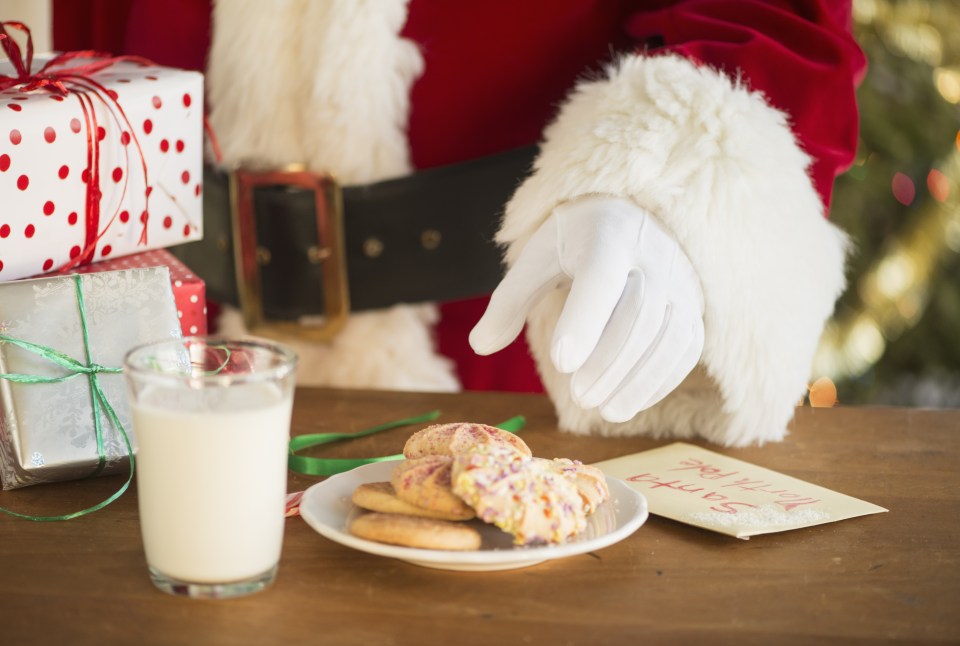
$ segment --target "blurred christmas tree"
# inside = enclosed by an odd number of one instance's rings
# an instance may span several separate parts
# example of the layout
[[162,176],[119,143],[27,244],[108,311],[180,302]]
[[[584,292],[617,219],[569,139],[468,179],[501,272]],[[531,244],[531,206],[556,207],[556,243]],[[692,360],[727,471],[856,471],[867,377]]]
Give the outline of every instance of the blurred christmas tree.
[[960,106],[960,3],[950,0],[855,0],[855,31],[869,61],[869,70],[859,91],[861,126],[858,158],[853,168],[837,182],[831,219],[849,232],[857,247],[848,267],[850,283],[823,338],[813,374],[829,376],[837,383],[840,403],[960,407]]

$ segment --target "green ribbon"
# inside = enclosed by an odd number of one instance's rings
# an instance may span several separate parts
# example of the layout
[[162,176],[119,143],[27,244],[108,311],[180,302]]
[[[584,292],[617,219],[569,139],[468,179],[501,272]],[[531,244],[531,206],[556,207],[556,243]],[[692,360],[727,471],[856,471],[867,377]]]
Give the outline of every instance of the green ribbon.
[[[394,428],[436,420],[440,414],[439,409],[421,415],[389,422],[354,433],[324,433],[303,435],[292,438],[290,442],[290,454],[288,458],[288,468],[303,475],[318,476],[328,476],[347,471],[362,465],[379,462],[403,459],[403,454],[397,454],[377,457],[349,459],[321,458],[295,455],[296,451],[313,446],[370,435]],[[522,416],[515,416],[495,426],[504,430],[515,433],[522,429],[526,419]]]
[[120,489],[105,500],[91,507],[72,513],[54,516],[35,516],[16,512],[0,507],[0,512],[20,518],[37,521],[54,521],[67,520],[94,512],[110,504],[124,493],[132,481],[134,473],[134,462],[133,449],[128,436],[112,406],[107,399],[98,378],[99,373],[114,374],[122,372],[122,368],[105,367],[90,361],[91,351],[80,275],[73,275],[74,280],[86,359],[84,363],[52,348],[0,334],[0,343],[9,343],[41,357],[67,370],[68,374],[60,376],[44,376],[13,373],[0,373],[0,379],[23,384],[46,384],[61,383],[80,376],[86,376],[90,387],[94,426],[98,455],[98,466],[88,477],[97,476],[105,468],[106,458],[100,412],[105,412],[110,421],[120,432],[127,447],[130,466],[129,476]]

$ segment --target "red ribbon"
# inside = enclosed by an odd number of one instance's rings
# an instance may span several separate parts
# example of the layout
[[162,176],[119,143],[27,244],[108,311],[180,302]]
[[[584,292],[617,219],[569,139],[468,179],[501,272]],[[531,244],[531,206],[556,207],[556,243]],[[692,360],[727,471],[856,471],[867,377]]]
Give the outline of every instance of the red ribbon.
[[[125,194],[129,175],[129,154],[125,171],[121,197],[117,209],[100,232],[100,205],[102,194],[100,187],[99,161],[100,151],[97,120],[94,98],[103,104],[122,132],[127,132],[138,150],[145,186],[145,208],[141,217],[143,226],[138,244],[147,245],[147,221],[149,217],[149,196],[151,191],[145,158],[134,129],[121,106],[108,89],[90,77],[95,73],[120,62],[133,62],[145,66],[156,65],[152,61],[136,56],[113,56],[90,50],[76,51],[58,55],[33,74],[32,67],[34,50],[30,30],[25,24],[15,21],[0,22],[0,44],[15,69],[16,76],[0,75],[0,91],[14,88],[22,92],[46,91],[64,96],[74,95],[79,102],[83,113],[87,136],[87,168],[85,219],[85,246],[79,254],[57,270],[64,273],[77,266],[91,262],[97,245],[117,217]],[[24,58],[19,46],[7,32],[7,27],[26,33],[26,57]],[[89,63],[64,67],[66,63],[89,58]]]

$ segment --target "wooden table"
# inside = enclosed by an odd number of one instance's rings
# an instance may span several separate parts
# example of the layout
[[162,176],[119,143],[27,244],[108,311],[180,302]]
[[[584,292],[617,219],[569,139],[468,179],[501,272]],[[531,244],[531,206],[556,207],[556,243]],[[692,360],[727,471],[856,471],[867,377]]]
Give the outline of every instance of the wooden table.
[[[654,516],[627,540],[596,552],[511,571],[475,573],[440,571],[355,551],[321,537],[298,518],[288,519],[279,577],[272,588],[247,598],[211,601],[176,598],[155,590],[148,579],[139,533],[136,498],[132,491],[98,513],[66,522],[40,523],[0,517],[0,644],[198,644],[558,644],[743,643],[776,644],[848,641],[960,642],[960,412],[842,407],[833,409],[799,408],[790,436],[783,443],[741,450],[710,448],[884,506],[891,512],[741,541]],[[451,395],[300,389],[295,402],[294,434],[354,430],[439,408],[444,421],[498,422],[520,413],[528,418],[523,437],[537,455],[574,457],[593,462],[663,445],[654,440],[590,438],[559,433],[549,401],[539,396],[476,393]],[[115,476],[88,481],[43,485],[0,494],[0,505],[35,514],[53,514],[95,503],[123,482]],[[396,453],[413,429],[406,428],[322,448],[316,455],[350,457]],[[320,479],[291,474],[290,491],[304,489]]]

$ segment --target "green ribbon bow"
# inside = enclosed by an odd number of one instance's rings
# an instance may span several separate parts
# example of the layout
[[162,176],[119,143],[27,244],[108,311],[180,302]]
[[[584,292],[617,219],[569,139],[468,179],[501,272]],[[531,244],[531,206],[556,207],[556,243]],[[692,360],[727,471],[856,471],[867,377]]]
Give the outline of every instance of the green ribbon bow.
[[101,420],[101,412],[105,413],[110,422],[119,430],[127,447],[130,466],[129,476],[120,489],[105,500],[91,507],[68,514],[53,516],[35,516],[16,512],[0,507],[0,511],[9,515],[35,521],[54,521],[67,520],[94,512],[110,504],[126,491],[133,479],[135,464],[131,442],[114,409],[107,399],[97,376],[102,373],[109,374],[122,373],[122,368],[105,367],[90,361],[91,351],[80,275],[73,275],[83,339],[86,362],[82,362],[52,348],[0,334],[0,343],[8,343],[33,353],[68,371],[65,375],[52,377],[14,373],[0,373],[0,379],[23,384],[40,384],[61,383],[77,377],[86,376],[90,387],[94,427],[98,456],[98,465],[89,478],[97,475],[105,468],[106,458]]

